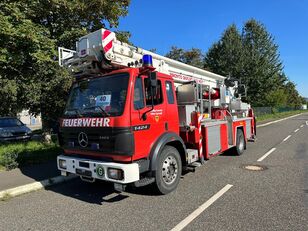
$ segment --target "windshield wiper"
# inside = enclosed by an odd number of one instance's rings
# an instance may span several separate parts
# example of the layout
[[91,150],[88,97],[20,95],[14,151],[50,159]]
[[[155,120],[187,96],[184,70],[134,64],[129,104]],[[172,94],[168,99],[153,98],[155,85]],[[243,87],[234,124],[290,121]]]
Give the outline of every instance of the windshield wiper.
[[76,112],[74,113],[80,117],[82,117],[82,114],[81,114],[79,109],[77,108],[70,108],[65,110],[67,111],[65,112]]
[[94,110],[98,108],[98,110],[99,108],[102,113],[103,111],[104,116],[110,116],[110,114],[104,110],[101,106],[90,106],[92,107],[87,107],[82,110],[89,110],[94,109]]

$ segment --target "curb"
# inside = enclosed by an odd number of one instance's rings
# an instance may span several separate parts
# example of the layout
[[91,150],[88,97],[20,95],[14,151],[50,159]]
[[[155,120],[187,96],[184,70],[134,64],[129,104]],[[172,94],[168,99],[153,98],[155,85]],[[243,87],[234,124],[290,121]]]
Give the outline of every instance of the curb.
[[262,127],[264,127],[272,124],[286,120],[303,114],[305,113],[301,113],[299,114],[293,115],[288,117],[273,121],[266,123],[265,124],[257,125],[257,128]]
[[24,185],[9,189],[1,191],[0,192],[0,202],[1,200],[3,201],[17,196],[35,191],[54,185],[71,180],[75,178],[77,178],[77,176],[73,175],[71,175],[66,177],[62,176],[59,176],[51,178],[36,182]]

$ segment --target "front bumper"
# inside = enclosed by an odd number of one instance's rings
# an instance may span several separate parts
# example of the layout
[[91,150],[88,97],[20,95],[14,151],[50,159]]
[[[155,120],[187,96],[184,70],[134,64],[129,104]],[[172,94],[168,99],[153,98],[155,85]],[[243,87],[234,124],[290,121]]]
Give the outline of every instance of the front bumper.
[[15,141],[19,141],[30,140],[31,138],[31,136],[29,135],[23,135],[25,136],[20,136],[4,137],[0,137],[0,142],[6,142]]
[[[111,162],[107,162],[99,161],[83,158],[71,157],[61,155],[57,157],[57,164],[58,168],[61,172],[61,174],[65,175],[68,173],[79,175],[84,177],[88,177],[107,181],[124,184],[131,183],[139,180],[139,165],[136,163],[123,164]],[[123,179],[119,180],[109,178],[107,173],[109,168],[112,169],[121,169],[123,172]],[[98,175],[96,170],[99,167],[104,169],[104,174]],[[59,165],[60,160],[66,162],[66,167],[64,168]]]

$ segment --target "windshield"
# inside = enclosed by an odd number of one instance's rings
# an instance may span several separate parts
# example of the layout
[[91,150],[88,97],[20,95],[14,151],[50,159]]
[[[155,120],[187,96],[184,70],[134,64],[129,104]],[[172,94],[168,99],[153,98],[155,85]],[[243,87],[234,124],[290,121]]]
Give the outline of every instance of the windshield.
[[64,114],[64,116],[80,116],[78,117],[87,116],[103,117],[110,116],[119,116],[123,114],[124,108],[125,103],[129,77],[128,73],[119,74],[110,76],[106,76],[83,81],[75,84],[72,89]]
[[10,127],[23,126],[23,124],[20,120],[13,118],[0,118],[0,127]]

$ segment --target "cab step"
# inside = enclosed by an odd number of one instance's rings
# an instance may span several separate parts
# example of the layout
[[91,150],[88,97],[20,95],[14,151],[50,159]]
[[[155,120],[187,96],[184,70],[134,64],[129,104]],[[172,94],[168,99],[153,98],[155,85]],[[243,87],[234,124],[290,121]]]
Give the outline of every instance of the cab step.
[[202,163],[200,162],[194,162],[189,164],[183,169],[184,171],[195,172],[195,169],[198,167],[202,166]]
[[136,187],[140,187],[148,185],[155,182],[155,178],[153,177],[146,177],[144,178],[143,178],[138,181],[134,182],[134,186]]
[[190,167],[195,167],[193,168],[199,167],[203,164],[200,162],[194,162],[188,165]]

